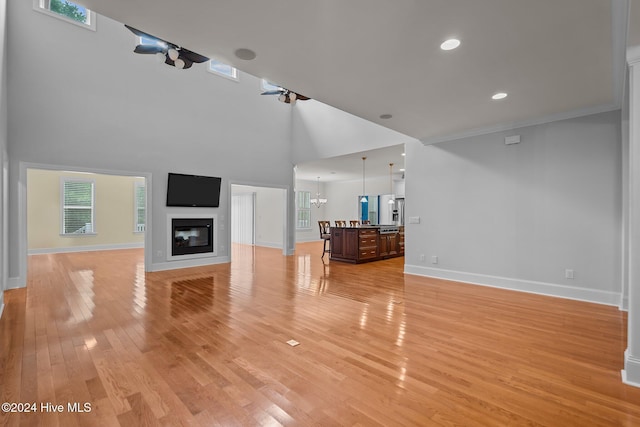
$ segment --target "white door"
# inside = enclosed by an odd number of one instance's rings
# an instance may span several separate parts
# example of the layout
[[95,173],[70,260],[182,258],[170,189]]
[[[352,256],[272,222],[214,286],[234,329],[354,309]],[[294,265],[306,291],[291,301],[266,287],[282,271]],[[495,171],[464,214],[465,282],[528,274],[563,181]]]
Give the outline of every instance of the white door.
[[255,193],[250,193],[232,194],[232,206],[231,213],[232,217],[231,226],[231,239],[232,243],[255,244],[254,229],[255,219]]

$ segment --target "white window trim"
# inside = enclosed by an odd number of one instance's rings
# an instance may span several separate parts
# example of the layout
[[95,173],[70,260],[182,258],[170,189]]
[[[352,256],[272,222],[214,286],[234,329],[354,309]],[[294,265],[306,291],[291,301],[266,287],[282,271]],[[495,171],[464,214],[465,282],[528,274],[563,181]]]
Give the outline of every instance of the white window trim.
[[225,64],[231,66],[235,71],[235,77],[233,77],[223,73],[221,73],[211,68],[211,60],[208,60],[206,68],[207,72],[208,72],[217,76],[222,77],[235,82],[239,82],[239,70],[235,67],[232,66],[228,64]]
[[[311,193],[311,191],[305,190],[298,190],[296,193],[296,230],[301,231],[305,231],[312,230],[311,223],[311,205],[309,208],[299,207],[298,204],[299,198],[298,194],[304,193],[308,193],[310,199]],[[300,211],[304,211],[309,212],[309,226],[307,227],[299,227],[298,224],[298,214]]]
[[69,18],[63,15],[53,12],[45,6],[47,0],[33,0],[33,8],[34,10],[49,16],[59,19],[63,21],[91,31],[96,31],[96,13],[88,9],[87,9],[89,23],[82,23]]
[[[143,182],[134,182],[134,190],[133,194],[134,202],[134,227],[133,234],[144,234],[146,229],[146,195],[147,197],[146,188],[146,184]],[[137,201],[137,189],[140,187],[145,188],[145,224],[138,224],[138,213],[139,207]],[[140,225],[144,226],[141,229]]]
[[[67,177],[60,177],[60,237],[74,237],[93,236],[97,235],[95,220],[96,207],[95,188],[95,179],[87,179]],[[64,233],[64,210],[65,206],[64,201],[64,190],[65,182],[88,182],[92,184],[92,231],[88,233]]]

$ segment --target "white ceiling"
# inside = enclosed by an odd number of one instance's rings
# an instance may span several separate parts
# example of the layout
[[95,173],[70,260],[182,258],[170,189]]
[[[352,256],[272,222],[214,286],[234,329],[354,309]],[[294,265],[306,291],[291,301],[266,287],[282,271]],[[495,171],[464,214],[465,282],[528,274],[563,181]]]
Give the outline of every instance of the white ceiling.
[[[319,177],[321,182],[354,180],[363,178],[363,164],[364,162],[365,177],[370,178],[376,176],[383,176],[388,177],[391,171],[395,179],[402,175],[401,168],[404,168],[404,144],[394,146],[341,156],[305,163],[296,167],[296,179],[316,181]],[[362,157],[367,157],[363,163]],[[388,166],[393,162],[393,167]]]
[[[253,0],[135,0],[79,0],[83,4],[99,13],[209,57],[217,58],[253,75],[264,78],[325,103],[426,142],[436,142],[478,131],[539,121],[549,118],[610,110],[619,107],[622,87],[627,20],[627,0],[275,0],[268,2]],[[252,61],[239,60],[233,53],[239,48],[251,48],[258,56]],[[451,37],[461,39],[461,47],[451,51],[442,51],[439,47],[442,41]],[[508,92],[508,98],[493,102],[491,95],[500,91]],[[392,119],[379,119],[381,114],[392,114]]]

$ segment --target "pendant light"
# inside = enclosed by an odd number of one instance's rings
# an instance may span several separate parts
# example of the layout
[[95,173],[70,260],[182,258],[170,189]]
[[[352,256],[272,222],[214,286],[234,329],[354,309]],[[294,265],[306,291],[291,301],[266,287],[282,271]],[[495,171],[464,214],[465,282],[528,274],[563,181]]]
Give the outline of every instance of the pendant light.
[[362,157],[363,163],[363,184],[362,197],[360,200],[361,203],[367,203],[368,201],[365,191],[365,163],[366,157]]
[[327,203],[327,199],[325,198],[320,198],[320,177],[317,177],[317,190],[316,197],[312,199],[310,199],[310,203],[318,208]]
[[389,164],[390,168],[390,193],[391,197],[388,202],[389,205],[393,205],[395,202],[395,197],[393,193],[393,188],[392,171],[394,163],[391,163]]

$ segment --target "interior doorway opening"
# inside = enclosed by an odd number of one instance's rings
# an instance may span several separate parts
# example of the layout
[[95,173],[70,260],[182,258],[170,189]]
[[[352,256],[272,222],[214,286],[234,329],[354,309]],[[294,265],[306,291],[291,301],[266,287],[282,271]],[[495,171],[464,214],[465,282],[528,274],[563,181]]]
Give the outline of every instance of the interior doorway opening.
[[287,190],[283,188],[266,187],[240,184],[231,184],[231,219],[230,223],[231,245],[244,245],[268,247],[285,250],[286,246],[286,212]]
[[20,178],[25,184],[20,187],[19,230],[20,281],[26,285],[28,256],[47,253],[76,252],[140,248],[143,252],[144,266],[140,265],[141,271],[150,271],[151,261],[150,253],[144,249],[150,245],[151,228],[149,223],[151,200],[151,174],[119,171],[97,170],[42,164],[20,163]]

